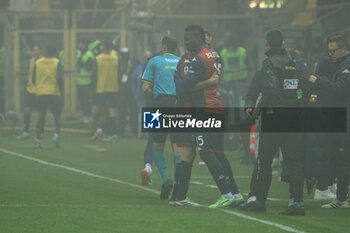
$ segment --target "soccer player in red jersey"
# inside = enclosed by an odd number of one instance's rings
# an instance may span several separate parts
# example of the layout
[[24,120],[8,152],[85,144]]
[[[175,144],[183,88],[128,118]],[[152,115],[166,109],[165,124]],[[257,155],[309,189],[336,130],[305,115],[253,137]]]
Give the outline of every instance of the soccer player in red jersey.
[[[219,90],[217,83],[213,83],[212,85],[208,85],[216,72],[220,76],[221,68],[219,56],[216,52],[205,46],[205,34],[203,28],[196,25],[192,25],[185,28],[184,42],[188,53],[183,56],[179,63],[174,77],[177,90],[178,101],[184,108],[192,105],[197,108],[196,112],[198,116],[213,116],[210,114],[224,114],[223,102],[221,98],[218,94]],[[224,153],[223,146],[223,133],[210,133],[196,132],[197,148],[200,156],[207,166],[221,193],[220,198],[213,204],[208,207],[213,208],[217,208],[236,205],[244,202],[243,198],[239,191],[234,179],[231,166]],[[180,162],[176,168],[175,179],[175,183],[179,185],[174,187],[176,191],[172,198],[177,198],[176,203],[181,202],[181,199],[185,197],[183,194],[190,179],[192,163],[194,157],[186,156],[190,153],[181,153],[181,144],[185,139],[190,140],[190,138],[182,137],[178,137],[179,148],[181,156]]]

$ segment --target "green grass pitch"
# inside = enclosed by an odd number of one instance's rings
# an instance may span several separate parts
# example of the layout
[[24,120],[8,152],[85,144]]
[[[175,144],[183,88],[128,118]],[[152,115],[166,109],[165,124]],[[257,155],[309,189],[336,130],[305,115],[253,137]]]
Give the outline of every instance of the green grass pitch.
[[[224,211],[205,208],[219,197],[219,193],[214,184],[206,167],[198,164],[199,160],[197,156],[194,165],[189,193],[190,199],[205,206],[195,208],[169,206],[167,202],[159,199],[161,179],[154,165],[153,168],[153,185],[144,190],[140,183],[140,173],[143,167],[143,153],[146,143],[144,139],[121,139],[115,143],[91,143],[88,134],[62,132],[61,137],[62,148],[56,150],[51,140],[52,131],[46,131],[42,143],[42,149],[34,149],[34,137],[16,141],[14,133],[8,130],[0,129],[0,233],[98,233],[131,232],[213,232],[217,233],[236,232],[313,232],[322,233],[337,232],[342,233],[350,231],[350,209],[321,209],[320,206],[326,202],[314,201],[305,194],[306,217],[281,216],[277,213],[287,208],[288,200],[288,186],[278,181],[279,176],[274,176],[269,194],[273,200],[267,201],[267,213],[247,213],[232,209]],[[227,151],[227,155],[231,162],[236,179],[242,193],[247,193],[249,189],[250,176],[253,166],[239,164],[240,153]],[[167,143],[166,150],[168,161],[169,173],[174,174],[170,148]]]

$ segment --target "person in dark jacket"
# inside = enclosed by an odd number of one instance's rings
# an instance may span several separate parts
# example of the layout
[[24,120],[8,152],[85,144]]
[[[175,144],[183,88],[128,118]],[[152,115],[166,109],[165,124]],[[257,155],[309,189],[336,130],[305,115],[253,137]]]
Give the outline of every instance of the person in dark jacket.
[[[333,61],[336,65],[336,70],[333,76],[329,77],[317,75],[310,75],[309,80],[310,82],[315,84],[316,87],[328,92],[329,103],[334,107],[341,107],[346,108],[346,132],[334,134],[329,139],[329,143],[331,143],[334,149],[333,153],[336,171],[335,170],[337,181],[337,187],[336,200],[335,200],[328,204],[322,205],[322,208],[343,208],[350,207],[347,201],[349,174],[349,154],[350,126],[350,61],[349,46],[344,36],[340,34],[335,35],[330,37],[328,41],[328,53]],[[333,119],[335,124],[341,121],[342,116],[334,114]]]
[[257,108],[261,108],[262,125],[259,144],[258,161],[257,196],[256,201],[240,206],[240,209],[245,211],[266,212],[265,204],[272,177],[272,162],[278,148],[280,147],[284,156],[284,160],[289,171],[290,175],[289,189],[294,202],[289,206],[287,210],[279,213],[283,215],[305,215],[305,211],[302,200],[303,196],[303,173],[302,158],[297,152],[296,147],[297,135],[294,133],[286,133],[282,134],[277,132],[287,132],[297,126],[298,120],[297,111],[289,109],[298,106],[298,97],[297,93],[299,81],[302,76],[302,72],[298,70],[296,65],[288,56],[286,50],[282,48],[283,40],[283,35],[279,30],[273,29],[266,34],[265,47],[267,57],[262,64],[261,79],[262,85],[261,90],[262,96]]
[[[247,95],[245,99],[245,113],[248,117],[252,119],[257,119],[259,110],[255,106],[262,90],[262,83],[261,72],[257,71],[254,76],[249,87]],[[303,73],[303,77],[306,77],[307,72],[307,65],[303,57],[301,56],[299,51],[295,49],[295,44],[294,40],[290,39],[286,39],[284,42],[284,47],[288,55],[295,63],[298,69]],[[257,184],[256,186],[257,178],[258,163],[255,162],[254,168],[252,173],[250,185],[250,191],[248,194],[248,203],[256,200]],[[281,180],[288,183],[290,179],[287,168],[285,165],[284,161],[282,161],[282,167]],[[303,149],[306,151],[305,147],[306,141],[301,141],[306,138],[300,138],[299,142],[301,151]],[[280,156],[280,152],[279,150],[275,156]],[[292,197],[290,200],[290,204],[294,203]],[[306,99],[309,99],[306,95],[310,94],[308,93],[304,94]]]
[[[255,108],[258,99],[261,92],[262,87],[261,76],[261,72],[257,71],[254,76],[249,87],[245,100],[245,113],[247,117],[254,120],[258,118],[258,109]],[[256,186],[257,178],[258,164],[256,160],[254,163],[254,168],[251,176],[250,187],[250,191],[248,194],[248,203],[256,200],[257,184]]]
[[[332,151],[332,147],[328,145],[330,135],[327,133],[312,133],[316,136],[316,140],[314,141],[314,145],[308,145],[308,149],[315,151],[315,157],[313,161],[310,160],[309,166],[314,168],[316,171],[316,177],[317,183],[315,192],[314,196],[314,200],[334,200],[336,197],[335,191],[332,185],[335,180],[335,170],[333,160]],[[322,112],[322,107],[331,107],[328,103],[329,99],[327,91],[319,89],[320,88],[313,87],[310,96],[309,100],[308,107],[317,107],[320,109],[316,111],[318,112],[313,111],[313,114],[307,116],[307,120],[313,122],[316,117],[321,119],[323,123],[321,124],[326,124],[327,116],[323,110]],[[327,52],[320,57],[316,65],[315,74],[319,76],[332,77],[336,70],[336,66]],[[325,45],[328,46],[328,43]]]
[[[283,44],[289,56],[295,63],[297,67],[302,73],[304,78],[301,85],[304,89],[299,89],[298,96],[300,99],[300,107],[299,115],[301,124],[300,125],[300,132],[298,139],[298,153],[302,154],[304,161],[304,172],[308,196],[311,195],[317,175],[317,166],[315,166],[315,161],[319,162],[318,158],[322,150],[320,146],[320,134],[316,132],[310,133],[303,133],[308,131],[307,129],[314,125],[314,117],[322,114],[321,110],[314,107],[318,107],[319,102],[314,98],[317,98],[317,90],[312,89],[312,84],[307,81],[309,71],[305,60],[302,56],[300,51],[296,49],[294,40],[288,37]],[[288,181],[289,177],[288,170],[283,161],[282,162],[282,168],[281,181]]]

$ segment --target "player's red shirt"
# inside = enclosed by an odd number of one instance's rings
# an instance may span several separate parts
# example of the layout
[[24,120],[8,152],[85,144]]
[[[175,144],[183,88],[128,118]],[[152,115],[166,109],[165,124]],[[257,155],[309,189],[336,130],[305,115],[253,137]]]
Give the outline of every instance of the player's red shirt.
[[[194,107],[201,107],[207,109],[215,109],[215,112],[223,112],[223,107],[224,107],[222,98],[219,95],[219,90],[218,85],[213,85],[196,91],[192,91],[193,87],[199,82],[204,81],[210,78],[215,71],[220,72],[221,64],[218,62],[220,61],[218,53],[217,53],[209,48],[204,47],[197,55],[193,57],[189,54],[185,54],[180,61],[178,65],[177,71],[175,75],[175,82],[177,87],[177,91],[178,95],[182,93],[183,95],[187,93],[191,93],[191,101]],[[188,100],[182,99],[187,102]]]

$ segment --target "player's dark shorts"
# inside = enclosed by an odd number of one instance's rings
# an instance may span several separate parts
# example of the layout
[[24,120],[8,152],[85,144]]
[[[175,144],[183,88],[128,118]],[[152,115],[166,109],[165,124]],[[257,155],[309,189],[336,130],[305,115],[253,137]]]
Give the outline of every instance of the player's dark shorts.
[[60,96],[52,95],[40,95],[36,97],[38,110],[39,110],[39,113],[48,111],[47,110],[48,107],[54,115],[60,115],[62,110],[62,105]]
[[222,132],[197,132],[196,135],[197,149],[199,153],[205,153],[209,152],[214,153],[224,153],[224,133]]
[[[167,107],[172,108],[170,107],[175,107],[176,101],[176,96],[172,95],[159,95],[153,102],[153,106],[156,107],[161,107],[165,108]],[[177,142],[176,139],[176,133],[170,133],[166,132],[166,133],[159,132],[156,132],[152,133],[152,138],[154,143],[165,143],[167,136],[170,135],[171,142],[172,144]],[[161,112],[164,113],[164,112],[165,111]]]
[[[224,151],[224,132],[197,132],[195,133],[196,137],[197,149],[199,153],[204,153],[208,152],[215,153],[223,153]],[[223,119],[223,113],[213,113],[208,110],[209,111],[203,111],[202,109],[198,109],[197,112],[197,118],[200,119],[205,120],[211,118],[219,119]]]
[[176,134],[176,145],[179,147],[190,146],[194,146],[196,145],[195,141],[195,137],[194,133],[190,132],[179,132],[177,133]]
[[95,93],[94,97],[93,98],[93,104],[99,106],[99,107],[103,107],[112,108],[117,107],[118,93],[116,92],[104,92],[100,93]]
[[37,99],[36,94],[30,93],[26,90],[25,89],[24,98],[24,107],[36,107],[37,105]]

